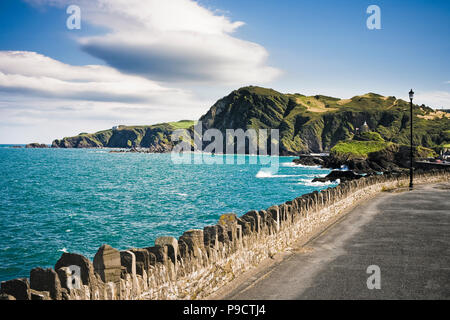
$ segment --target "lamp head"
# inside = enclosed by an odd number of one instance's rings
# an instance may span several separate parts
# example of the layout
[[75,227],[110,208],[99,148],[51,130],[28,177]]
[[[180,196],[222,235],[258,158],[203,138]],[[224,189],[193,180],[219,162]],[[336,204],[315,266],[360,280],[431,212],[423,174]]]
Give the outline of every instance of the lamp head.
[[411,89],[410,93],[409,91],[409,96],[410,100],[413,100],[414,94],[413,90]]

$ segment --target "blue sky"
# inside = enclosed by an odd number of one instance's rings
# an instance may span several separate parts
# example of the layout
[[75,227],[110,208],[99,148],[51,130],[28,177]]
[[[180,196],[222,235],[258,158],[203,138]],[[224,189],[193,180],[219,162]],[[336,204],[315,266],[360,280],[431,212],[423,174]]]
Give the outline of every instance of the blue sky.
[[[450,108],[450,65],[449,61],[450,1],[335,1],[327,0],[307,1],[203,0],[193,3],[189,0],[156,1],[110,0],[106,9],[96,6],[97,1],[78,0],[1,0],[0,5],[0,88],[2,94],[0,100],[0,143],[50,142],[55,139],[85,131],[91,132],[118,124],[140,124],[199,117],[218,99],[240,86],[254,84],[273,88],[283,92],[297,92],[310,95],[321,94],[347,98],[370,91],[405,98],[410,88],[414,88],[417,94],[416,102],[436,107]],[[82,30],[69,30],[65,27],[68,16],[65,11],[69,4],[77,4],[81,7]],[[366,27],[367,7],[374,4],[381,8],[381,30],[370,30]],[[13,55],[8,51],[20,51]]]

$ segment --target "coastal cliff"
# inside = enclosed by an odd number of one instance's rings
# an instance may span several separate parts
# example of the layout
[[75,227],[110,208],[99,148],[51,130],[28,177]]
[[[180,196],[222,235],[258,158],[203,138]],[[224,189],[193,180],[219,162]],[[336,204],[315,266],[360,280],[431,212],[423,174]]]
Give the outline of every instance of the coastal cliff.
[[[299,94],[283,94],[272,89],[250,86],[233,91],[227,96],[217,101],[199,120],[203,122],[204,129],[215,128],[224,133],[226,129],[279,129],[280,137],[280,155],[297,155],[301,153],[330,151],[338,142],[350,139],[366,124],[369,129],[379,134],[382,139],[399,144],[409,144],[409,103],[400,99],[370,93],[346,99],[335,98],[322,95],[310,96]],[[51,147],[66,148],[94,148],[98,147],[121,148],[148,148],[150,152],[170,152],[175,144],[170,139],[170,135],[174,129],[189,129],[194,125],[194,121],[182,121],[146,126],[123,126],[91,134],[83,133],[77,136],[54,141]],[[436,111],[428,107],[414,105],[414,144],[430,148],[435,148],[450,143],[450,113],[443,111]]]
[[[208,112],[199,119],[205,123],[207,128],[217,128],[223,132],[227,129],[270,128],[280,130],[280,155],[298,155],[299,153],[320,152],[328,151],[340,141],[351,139],[360,128],[366,123],[369,129],[378,133],[384,140],[400,144],[407,144],[409,140],[409,102],[393,97],[387,97],[372,93],[356,96],[350,99],[342,99],[320,95],[312,96],[306,96],[299,94],[284,94],[274,90],[251,86],[234,91],[214,104]],[[450,142],[450,114],[423,106],[414,105],[414,144],[432,148]]]
[[167,152],[171,151],[174,145],[170,138],[173,131],[179,129],[188,129],[194,126],[194,122],[189,120],[184,120],[177,122],[165,123],[148,126],[121,126],[91,134],[83,133],[73,137],[67,137],[60,140],[53,141],[52,148],[97,148],[101,147],[114,148],[147,148],[150,152],[159,153]]

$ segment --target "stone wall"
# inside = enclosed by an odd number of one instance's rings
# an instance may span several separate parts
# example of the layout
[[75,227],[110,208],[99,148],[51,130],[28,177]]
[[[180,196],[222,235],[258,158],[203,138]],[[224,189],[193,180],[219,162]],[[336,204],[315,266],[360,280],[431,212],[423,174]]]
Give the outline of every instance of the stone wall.
[[[208,296],[240,274],[256,266],[263,260],[286,249],[301,237],[309,237],[312,231],[335,218],[351,206],[383,190],[408,185],[409,181],[408,175],[381,175],[368,177],[340,184],[336,187],[304,195],[293,200],[264,210],[248,212],[239,218],[232,213],[222,215],[216,225],[206,227],[202,230],[188,230],[178,240],[172,237],[161,237],[156,240],[154,246],[143,248],[120,251],[108,245],[101,245],[92,262],[78,253],[63,253],[53,269],[34,268],[30,273],[30,277],[1,282],[1,299],[42,300],[56,299],[69,300],[188,299],[200,299]],[[450,180],[450,171],[440,171],[416,172],[415,179],[416,183],[431,183]]]

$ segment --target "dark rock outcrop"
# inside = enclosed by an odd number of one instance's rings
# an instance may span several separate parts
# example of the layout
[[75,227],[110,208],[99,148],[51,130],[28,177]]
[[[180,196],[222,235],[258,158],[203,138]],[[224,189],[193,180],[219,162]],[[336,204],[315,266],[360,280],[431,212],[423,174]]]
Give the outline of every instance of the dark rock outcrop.
[[31,144],[28,144],[24,147],[27,148],[47,148],[49,147],[45,144],[33,143],[29,143]]
[[328,182],[333,182],[339,179],[341,183],[347,181],[356,180],[361,178],[364,176],[356,174],[352,171],[346,171],[334,170],[326,176],[313,179],[312,182],[323,182],[321,183]]
[[301,155],[300,158],[296,159],[293,160],[294,163],[298,165],[309,166],[322,166],[325,164],[327,157],[325,156],[323,157],[319,156],[315,156]]
[[[329,157],[324,158],[323,168],[338,169],[345,166],[350,170],[356,173],[398,172],[397,173],[407,170],[410,165],[410,147],[395,144],[391,144],[382,150],[375,152],[369,153],[367,157],[358,157],[348,154],[331,153]],[[414,150],[414,159],[426,158],[428,154],[429,150],[417,146]]]

